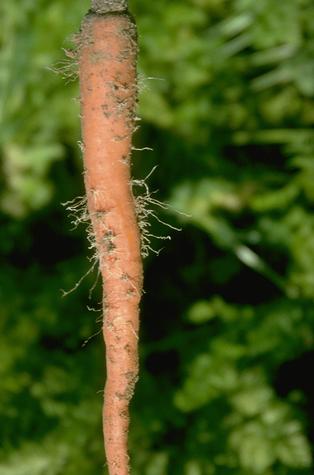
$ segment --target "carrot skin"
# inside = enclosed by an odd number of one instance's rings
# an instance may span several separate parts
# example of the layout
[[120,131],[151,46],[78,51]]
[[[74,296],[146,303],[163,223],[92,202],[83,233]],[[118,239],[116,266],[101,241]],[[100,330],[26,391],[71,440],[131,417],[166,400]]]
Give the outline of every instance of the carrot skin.
[[82,133],[84,146],[84,176],[88,208],[92,226],[95,245],[103,281],[103,301],[104,313],[103,332],[106,348],[106,359],[107,377],[104,396],[103,421],[106,456],[110,475],[127,475],[129,471],[127,444],[129,423],[129,404],[138,375],[138,352],[139,306],[142,289],[142,263],[140,245],[140,237],[131,185],[130,160],[137,92],[136,79],[136,63],[137,51],[135,26],[129,15],[124,13],[100,15],[94,13],[87,15],[82,26],[79,65],[81,100]]

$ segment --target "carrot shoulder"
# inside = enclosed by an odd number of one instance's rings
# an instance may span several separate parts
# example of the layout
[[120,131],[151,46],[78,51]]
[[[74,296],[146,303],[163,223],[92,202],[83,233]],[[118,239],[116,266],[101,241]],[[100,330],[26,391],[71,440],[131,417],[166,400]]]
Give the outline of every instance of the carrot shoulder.
[[104,311],[103,332],[106,348],[107,382],[106,380],[103,419],[106,456],[110,475],[127,475],[129,471],[127,444],[129,421],[129,404],[138,375],[138,352],[139,304],[142,291],[142,266],[139,231],[131,186],[130,159],[137,91],[136,80],[136,59],[137,53],[135,25],[125,9],[125,1],[107,1],[95,0],[92,4],[92,12],[87,15],[82,25],[79,64],[81,99],[81,118],[84,153],[85,182],[88,207],[99,264],[103,280],[103,307]]

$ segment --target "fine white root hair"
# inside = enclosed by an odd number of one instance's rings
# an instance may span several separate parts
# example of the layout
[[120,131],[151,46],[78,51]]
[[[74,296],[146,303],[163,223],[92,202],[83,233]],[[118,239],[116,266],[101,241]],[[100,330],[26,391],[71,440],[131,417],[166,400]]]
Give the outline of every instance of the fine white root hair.
[[155,80],[153,81],[166,81],[166,79],[165,78],[153,77],[146,76],[145,74],[141,73],[139,73],[137,77],[137,85],[139,92],[142,92],[146,90],[150,90],[150,88],[149,81]]
[[82,344],[81,343],[81,348],[85,348],[92,339],[93,339],[102,333],[102,328],[101,328],[96,332],[94,333],[84,340]]
[[61,203],[66,209],[69,213],[69,216],[71,220],[71,224],[74,225],[72,229],[76,229],[79,224],[89,222],[89,217],[87,207],[87,199],[85,195],[79,196],[73,199],[63,203]]
[[92,250],[92,255],[88,258],[91,263],[90,267],[87,271],[76,283],[70,290],[66,291],[62,289],[62,296],[64,297],[75,291],[81,284],[85,279],[88,276],[97,268],[97,275],[95,280],[92,286],[89,291],[89,299],[90,299],[99,279],[100,271],[99,273],[98,263],[99,259],[97,250],[93,231],[90,219],[87,204],[87,197],[83,195],[63,203],[61,203],[66,209],[69,213],[69,216],[71,220],[72,229],[76,229],[80,224],[84,223],[87,227],[88,249]]
[[75,284],[72,288],[66,291],[63,289],[61,289],[62,295],[62,297],[65,297],[74,292],[81,284],[86,277],[94,271],[97,262],[95,261],[90,267],[87,271]]
[[61,48],[65,54],[65,58],[59,61],[52,66],[47,68],[52,72],[59,75],[68,83],[76,81],[78,77],[78,71],[79,67],[78,60],[78,54],[76,50],[72,50],[64,48]]
[[151,238],[162,240],[171,240],[171,235],[165,235],[159,236],[151,233],[151,218],[153,218],[162,224],[175,231],[180,231],[182,230],[160,219],[153,209],[150,208],[153,206],[158,207],[164,210],[168,210],[171,206],[158,200],[153,197],[154,192],[150,192],[147,182],[148,178],[153,174],[157,167],[156,165],[143,180],[133,179],[131,183],[132,187],[142,188],[143,192],[135,196],[134,200],[135,202],[135,206],[141,237],[141,253],[144,258],[148,256],[150,251],[158,255],[162,249],[156,250],[151,247]]

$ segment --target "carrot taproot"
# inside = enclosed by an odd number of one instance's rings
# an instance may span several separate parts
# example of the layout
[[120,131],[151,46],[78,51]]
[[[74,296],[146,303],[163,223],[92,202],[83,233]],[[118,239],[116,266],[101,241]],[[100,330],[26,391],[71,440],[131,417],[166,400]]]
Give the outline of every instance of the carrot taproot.
[[106,362],[107,376],[104,393],[103,424],[105,447],[109,475],[127,475],[129,471],[128,449],[129,405],[138,376],[138,352],[139,306],[142,289],[142,266],[140,236],[131,182],[130,162],[137,96],[136,73],[137,46],[135,24],[128,12],[126,0],[94,0],[90,11],[83,21],[80,34],[79,71],[81,102],[81,122],[84,151],[84,177],[87,199],[87,205],[92,227],[93,237],[103,281],[103,308],[104,312],[103,331],[106,349]]

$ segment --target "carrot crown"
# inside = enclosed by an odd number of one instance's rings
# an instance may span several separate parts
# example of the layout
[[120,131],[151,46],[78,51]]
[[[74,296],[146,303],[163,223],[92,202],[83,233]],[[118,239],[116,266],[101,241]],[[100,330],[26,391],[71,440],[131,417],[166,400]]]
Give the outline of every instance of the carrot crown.
[[128,1],[126,0],[92,0],[91,2],[92,8],[91,6],[92,11],[98,14],[103,14],[117,12],[122,12],[128,10]]

